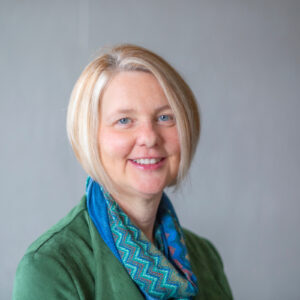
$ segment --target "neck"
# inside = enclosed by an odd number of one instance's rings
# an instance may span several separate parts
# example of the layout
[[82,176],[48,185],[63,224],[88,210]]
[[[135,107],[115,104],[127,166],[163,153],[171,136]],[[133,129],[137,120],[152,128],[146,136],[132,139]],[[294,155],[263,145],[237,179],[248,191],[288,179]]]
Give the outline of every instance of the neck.
[[122,209],[129,217],[132,222],[141,230],[152,243],[154,242],[153,232],[158,208],[162,194],[161,193],[152,197],[126,197],[122,196],[117,198],[113,196],[115,200]]

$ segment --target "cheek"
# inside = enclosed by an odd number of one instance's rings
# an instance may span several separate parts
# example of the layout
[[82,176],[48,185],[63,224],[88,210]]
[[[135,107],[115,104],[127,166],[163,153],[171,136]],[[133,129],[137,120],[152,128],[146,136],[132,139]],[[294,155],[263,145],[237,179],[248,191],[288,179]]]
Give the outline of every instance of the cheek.
[[175,176],[176,178],[179,169],[180,159],[181,154],[181,150],[180,143],[178,135],[177,130],[175,130],[168,136],[168,140],[167,144],[168,146],[167,150],[170,155],[171,155],[170,164],[170,171],[174,180]]
[[166,137],[165,138],[166,144],[168,148],[169,153],[175,155],[180,155],[180,143],[178,135],[177,129],[170,131]]
[[100,131],[99,136],[99,143],[100,153],[103,155],[109,156],[112,158],[116,158],[125,156],[129,154],[131,150],[133,143],[132,138],[131,138],[126,135],[110,131],[102,130],[104,131]]

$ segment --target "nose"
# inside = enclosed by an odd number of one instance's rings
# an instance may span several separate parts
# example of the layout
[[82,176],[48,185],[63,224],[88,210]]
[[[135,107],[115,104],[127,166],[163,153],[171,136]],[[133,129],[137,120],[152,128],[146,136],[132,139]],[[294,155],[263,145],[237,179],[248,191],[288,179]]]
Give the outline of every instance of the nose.
[[146,122],[142,124],[141,124],[137,132],[137,144],[140,146],[144,146],[148,148],[154,147],[155,146],[159,143],[160,139],[159,133],[158,130],[152,122]]

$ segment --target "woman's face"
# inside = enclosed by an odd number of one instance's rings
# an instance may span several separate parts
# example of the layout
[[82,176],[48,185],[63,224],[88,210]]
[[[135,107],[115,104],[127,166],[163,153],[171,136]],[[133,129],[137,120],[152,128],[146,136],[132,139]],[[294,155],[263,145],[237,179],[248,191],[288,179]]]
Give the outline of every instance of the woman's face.
[[119,72],[111,81],[106,88],[101,101],[99,133],[99,145],[101,160],[106,171],[120,193],[124,195],[150,197],[158,194],[177,177],[180,159],[180,147],[175,118],[162,89],[154,76],[149,73],[136,71]]

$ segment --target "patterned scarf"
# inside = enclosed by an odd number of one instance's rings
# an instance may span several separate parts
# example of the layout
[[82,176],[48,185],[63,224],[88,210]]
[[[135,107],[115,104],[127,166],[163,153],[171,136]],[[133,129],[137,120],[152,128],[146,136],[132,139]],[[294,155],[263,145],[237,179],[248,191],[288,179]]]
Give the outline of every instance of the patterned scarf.
[[136,284],[144,295],[146,299],[190,299],[198,293],[197,280],[192,271],[181,228],[173,207],[167,196],[163,194],[158,210],[154,232],[155,241],[155,245],[150,242],[142,231],[132,223],[130,219],[113,199],[109,193],[105,191],[103,187],[90,178],[88,178],[86,191],[88,212],[100,235],[116,257],[123,264],[131,278]]

